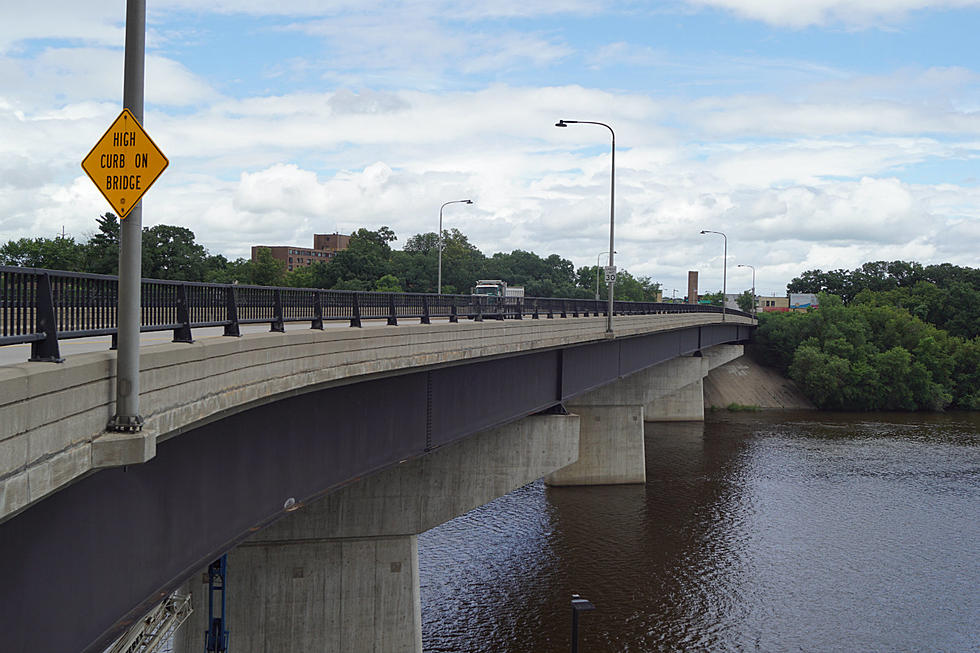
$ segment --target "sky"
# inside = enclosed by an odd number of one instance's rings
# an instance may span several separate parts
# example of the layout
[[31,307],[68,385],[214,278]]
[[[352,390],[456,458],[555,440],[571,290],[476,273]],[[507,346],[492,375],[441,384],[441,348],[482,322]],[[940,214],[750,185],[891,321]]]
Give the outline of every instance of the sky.
[[[444,228],[458,228],[485,254],[522,249],[591,266],[609,249],[611,131],[597,125],[554,126],[558,119],[603,122],[615,131],[615,264],[661,283],[666,296],[685,294],[688,270],[699,270],[702,291],[721,290],[725,258],[729,293],[752,287],[752,265],[758,294],[783,294],[790,279],[809,269],[852,269],[867,261],[900,259],[978,267],[980,237],[980,55],[975,45],[980,21],[980,0],[665,0],[657,2],[502,0],[480,3],[445,0],[148,0],[144,127],[171,163],[143,199],[143,225],[184,225],[213,254],[248,258],[252,244],[312,246],[313,234],[390,226],[400,248],[413,234],[437,231],[440,205],[459,198],[474,201],[445,207]],[[125,0],[48,0],[41,5],[0,0],[0,241],[65,233],[83,242],[96,230],[96,217],[111,209],[79,164],[122,109]]]

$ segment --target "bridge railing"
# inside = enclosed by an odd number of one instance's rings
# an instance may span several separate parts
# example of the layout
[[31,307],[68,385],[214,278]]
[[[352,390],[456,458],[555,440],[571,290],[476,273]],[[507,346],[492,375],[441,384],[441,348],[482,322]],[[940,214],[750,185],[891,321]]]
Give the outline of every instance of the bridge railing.
[[[360,327],[365,319],[382,319],[395,326],[399,320],[416,319],[427,325],[432,318],[447,318],[451,323],[459,320],[564,318],[606,315],[607,301],[586,299],[368,292],[223,284],[145,279],[141,281],[141,332],[174,331],[174,342],[191,342],[194,328],[223,327],[225,335],[240,336],[240,325],[267,323],[272,331],[284,331],[286,322],[310,322],[311,328],[322,329],[325,321],[349,321],[351,327]],[[31,343],[31,361],[60,361],[58,340],[96,336],[110,336],[115,349],[117,333],[118,277],[41,269],[0,266],[0,345]],[[631,315],[665,313],[720,313],[722,309],[716,306],[647,302],[614,301],[614,315]],[[741,311],[728,310],[730,314],[751,316]]]

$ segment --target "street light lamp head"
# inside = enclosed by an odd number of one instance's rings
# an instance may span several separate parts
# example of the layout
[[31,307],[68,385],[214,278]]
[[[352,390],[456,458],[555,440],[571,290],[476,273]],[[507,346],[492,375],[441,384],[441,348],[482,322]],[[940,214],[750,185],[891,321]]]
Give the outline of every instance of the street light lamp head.
[[464,200],[464,203],[469,204],[473,204],[472,200],[466,199],[468,200]]
[[700,233],[700,234],[704,235],[703,234],[709,233],[705,230],[701,230]]
[[567,125],[566,121],[562,120],[560,120],[554,125],[557,127],[567,127]]

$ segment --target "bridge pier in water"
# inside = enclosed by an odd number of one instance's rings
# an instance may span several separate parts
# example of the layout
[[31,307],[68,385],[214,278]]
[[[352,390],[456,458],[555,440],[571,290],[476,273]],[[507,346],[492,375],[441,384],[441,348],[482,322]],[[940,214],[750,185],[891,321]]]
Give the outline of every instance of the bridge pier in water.
[[565,404],[570,411],[581,416],[580,449],[578,461],[546,477],[546,482],[553,486],[645,483],[644,421],[704,421],[703,379],[709,371],[742,355],[742,345],[719,345],[690,356],[678,357],[638,372],[574,398]]
[[[535,415],[478,434],[360,480],[296,510],[229,552],[227,594],[230,649],[239,653],[265,653],[269,651],[308,651],[347,653],[417,653],[421,651],[421,619],[417,535],[575,461],[579,450],[579,417],[575,415]],[[198,653],[204,650],[204,633],[207,628],[207,580],[198,574],[183,586],[193,596],[194,612],[175,640],[174,653]]]

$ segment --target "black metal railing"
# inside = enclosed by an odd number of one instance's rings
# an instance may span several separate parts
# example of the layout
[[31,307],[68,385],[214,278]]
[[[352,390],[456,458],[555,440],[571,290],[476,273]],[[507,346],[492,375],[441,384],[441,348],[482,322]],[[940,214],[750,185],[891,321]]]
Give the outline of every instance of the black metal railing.
[[[361,327],[362,320],[382,319],[395,326],[400,320],[415,319],[426,325],[433,318],[447,318],[451,322],[468,320],[584,317],[606,315],[607,304],[604,300],[408,293],[362,292],[142,279],[141,284],[141,332],[173,330],[175,342],[192,342],[192,329],[223,326],[225,335],[240,336],[240,324],[268,323],[272,331],[283,331],[286,322],[310,322],[312,328],[322,329],[324,321],[337,320],[349,321],[351,327]],[[118,277],[41,269],[0,266],[0,345],[31,343],[31,361],[61,361],[57,340],[96,336],[112,336],[112,348],[116,345],[117,324]],[[722,313],[720,306],[667,303],[614,301],[614,315],[699,312]],[[729,314],[752,317],[742,311],[728,310]]]

